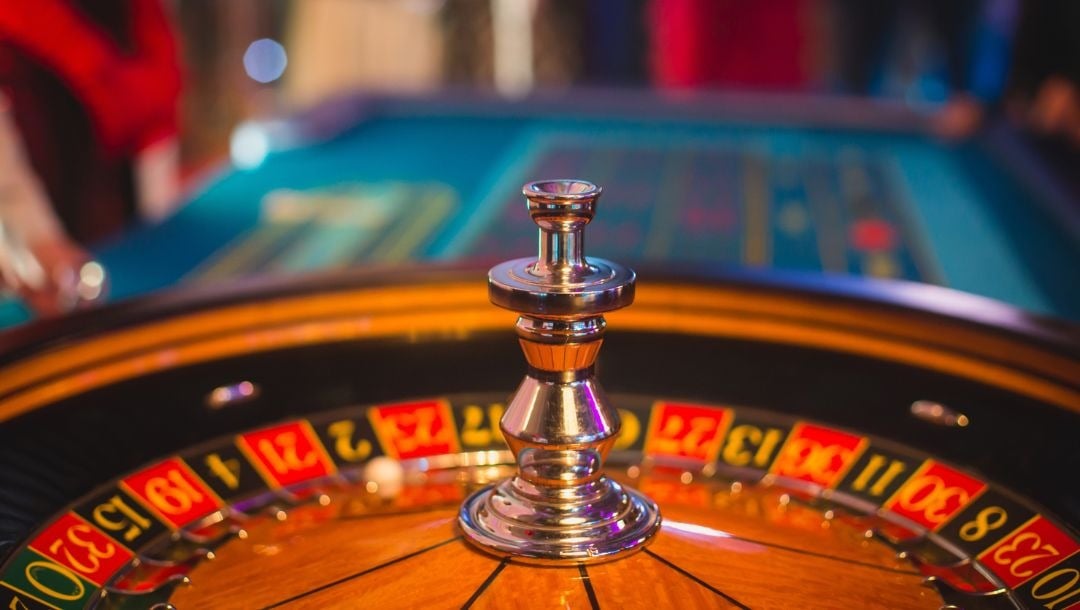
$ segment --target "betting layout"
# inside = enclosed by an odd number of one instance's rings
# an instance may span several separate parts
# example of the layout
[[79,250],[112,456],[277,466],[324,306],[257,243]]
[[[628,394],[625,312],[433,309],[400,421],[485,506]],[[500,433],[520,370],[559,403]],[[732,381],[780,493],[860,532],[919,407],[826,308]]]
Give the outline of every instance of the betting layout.
[[[696,404],[629,396],[620,398],[623,433],[614,449],[625,457],[724,471],[735,480],[782,482],[801,500],[859,524],[908,555],[924,575],[945,581],[958,590],[1006,601],[1005,595],[1026,607],[1058,609],[1080,608],[1080,540],[1025,500],[966,471],[898,446],[851,432],[749,408]],[[299,493],[312,481],[355,477],[359,467],[379,456],[405,460],[505,448],[498,425],[504,406],[492,395],[476,395],[350,408],[242,433],[153,463],[83,497],[37,531],[5,563],[0,584],[0,601],[10,608],[81,608],[123,597],[148,593],[184,577],[194,562],[156,562],[143,554],[163,540],[198,541],[208,528],[206,516],[246,510],[258,496]],[[657,487],[649,492],[663,504],[666,492]]]
[[[944,283],[909,208],[901,179],[893,169],[897,161],[886,153],[849,147],[834,152],[826,149],[765,155],[763,145],[732,146],[721,143],[679,145],[663,139],[585,138],[554,134],[537,138],[529,161],[502,179],[506,185],[530,176],[561,176],[582,172],[607,189],[595,229],[590,236],[590,251],[614,260],[691,261],[844,273],[936,283]],[[534,225],[519,213],[516,198],[495,196],[480,205],[488,225],[467,248],[468,256],[495,257],[528,250],[534,240]],[[494,193],[513,193],[501,185]]]
[[[605,213],[591,237],[591,249],[615,260],[696,261],[835,272],[943,283],[923,237],[905,211],[909,205],[891,167],[894,160],[854,148],[836,152],[773,157],[754,151],[722,146],[692,146],[673,150],[670,145],[613,141],[585,142],[552,136],[538,141],[531,165],[504,178],[508,184],[523,180],[522,176],[560,176],[582,171],[611,187],[604,202]],[[455,230],[451,218],[466,213],[455,190],[444,184],[388,181],[375,183],[344,183],[311,190],[280,189],[267,193],[260,202],[259,221],[188,274],[190,281],[218,281],[254,273],[275,273],[338,268],[361,262],[383,263],[425,258],[497,258],[533,247],[535,226],[520,214],[517,197],[494,197],[480,205],[477,219]],[[463,245],[444,253],[429,247],[444,232]],[[660,185],[649,169],[662,168],[671,175]],[[511,192],[500,186],[493,193]]]

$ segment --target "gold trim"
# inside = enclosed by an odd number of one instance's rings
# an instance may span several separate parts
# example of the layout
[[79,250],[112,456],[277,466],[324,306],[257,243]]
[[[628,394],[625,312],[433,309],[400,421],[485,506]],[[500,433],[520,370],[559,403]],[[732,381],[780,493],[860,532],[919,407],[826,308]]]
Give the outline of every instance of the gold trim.
[[557,372],[582,369],[592,366],[596,359],[603,341],[602,339],[583,343],[557,344],[546,344],[519,338],[519,343],[529,364],[540,370]]
[[392,287],[383,289],[364,289],[346,292],[271,299],[262,302],[227,306],[212,310],[183,315],[115,332],[41,354],[10,366],[0,376],[0,397],[19,387],[34,383],[72,369],[111,359],[123,354],[190,340],[201,335],[207,336],[253,327],[269,328],[300,324],[306,320],[354,315],[360,334],[367,316],[436,304],[446,311],[446,326],[452,326],[455,320],[452,312],[465,305],[480,305],[489,310],[484,285],[450,285],[437,286]]
[[[83,340],[37,354],[0,371],[0,421],[79,393],[149,373],[231,356],[330,342],[393,337],[415,338],[434,334],[465,336],[474,332],[502,330],[513,325],[513,315],[489,306],[484,285],[471,282],[358,289],[336,293],[284,297],[186,314]],[[828,349],[902,363],[970,379],[1080,412],[1080,392],[1073,384],[1080,376],[1080,364],[1016,340],[946,323],[845,303],[822,303],[801,295],[767,295],[724,288],[667,284],[640,286],[635,307],[610,314],[611,322],[620,329],[756,340]]]

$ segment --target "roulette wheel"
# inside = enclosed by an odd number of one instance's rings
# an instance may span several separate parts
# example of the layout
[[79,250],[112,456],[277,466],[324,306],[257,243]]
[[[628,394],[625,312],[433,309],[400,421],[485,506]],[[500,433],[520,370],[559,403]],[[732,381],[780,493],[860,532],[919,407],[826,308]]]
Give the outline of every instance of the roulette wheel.
[[584,233],[601,191],[587,181],[557,180],[526,184],[529,215],[540,229],[539,257],[503,262],[484,276],[473,268],[423,267],[362,272],[146,298],[8,332],[0,346],[0,544],[0,602],[5,608],[712,607],[759,608],[1080,608],[1080,511],[1075,482],[1080,383],[1076,329],[985,300],[930,286],[712,272],[706,269],[630,269],[584,255]]

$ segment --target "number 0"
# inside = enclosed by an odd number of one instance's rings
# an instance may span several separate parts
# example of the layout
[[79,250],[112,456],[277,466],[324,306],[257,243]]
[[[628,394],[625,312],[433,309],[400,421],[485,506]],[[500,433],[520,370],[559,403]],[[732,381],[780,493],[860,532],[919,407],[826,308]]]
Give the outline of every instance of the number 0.
[[[61,566],[45,561],[37,561],[27,564],[25,570],[26,579],[40,591],[53,598],[65,601],[73,601],[82,598],[85,593],[85,588],[81,580],[69,570]],[[57,591],[39,581],[35,574],[43,570],[48,570],[59,574],[72,583],[75,592],[70,594]]]

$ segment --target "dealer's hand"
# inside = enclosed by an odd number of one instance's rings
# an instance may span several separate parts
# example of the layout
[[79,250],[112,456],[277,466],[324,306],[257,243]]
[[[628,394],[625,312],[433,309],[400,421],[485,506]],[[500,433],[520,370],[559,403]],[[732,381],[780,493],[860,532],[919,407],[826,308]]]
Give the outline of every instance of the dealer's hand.
[[1026,113],[1029,124],[1037,131],[1048,134],[1060,134],[1068,138],[1076,145],[1080,145],[1080,89],[1073,83],[1062,77],[1052,76],[1042,83]]
[[41,185],[25,158],[21,141],[12,121],[5,99],[0,94],[0,291],[13,293],[21,298],[39,315],[56,315],[104,299],[107,285],[104,269],[86,251],[67,236],[55,214]]

